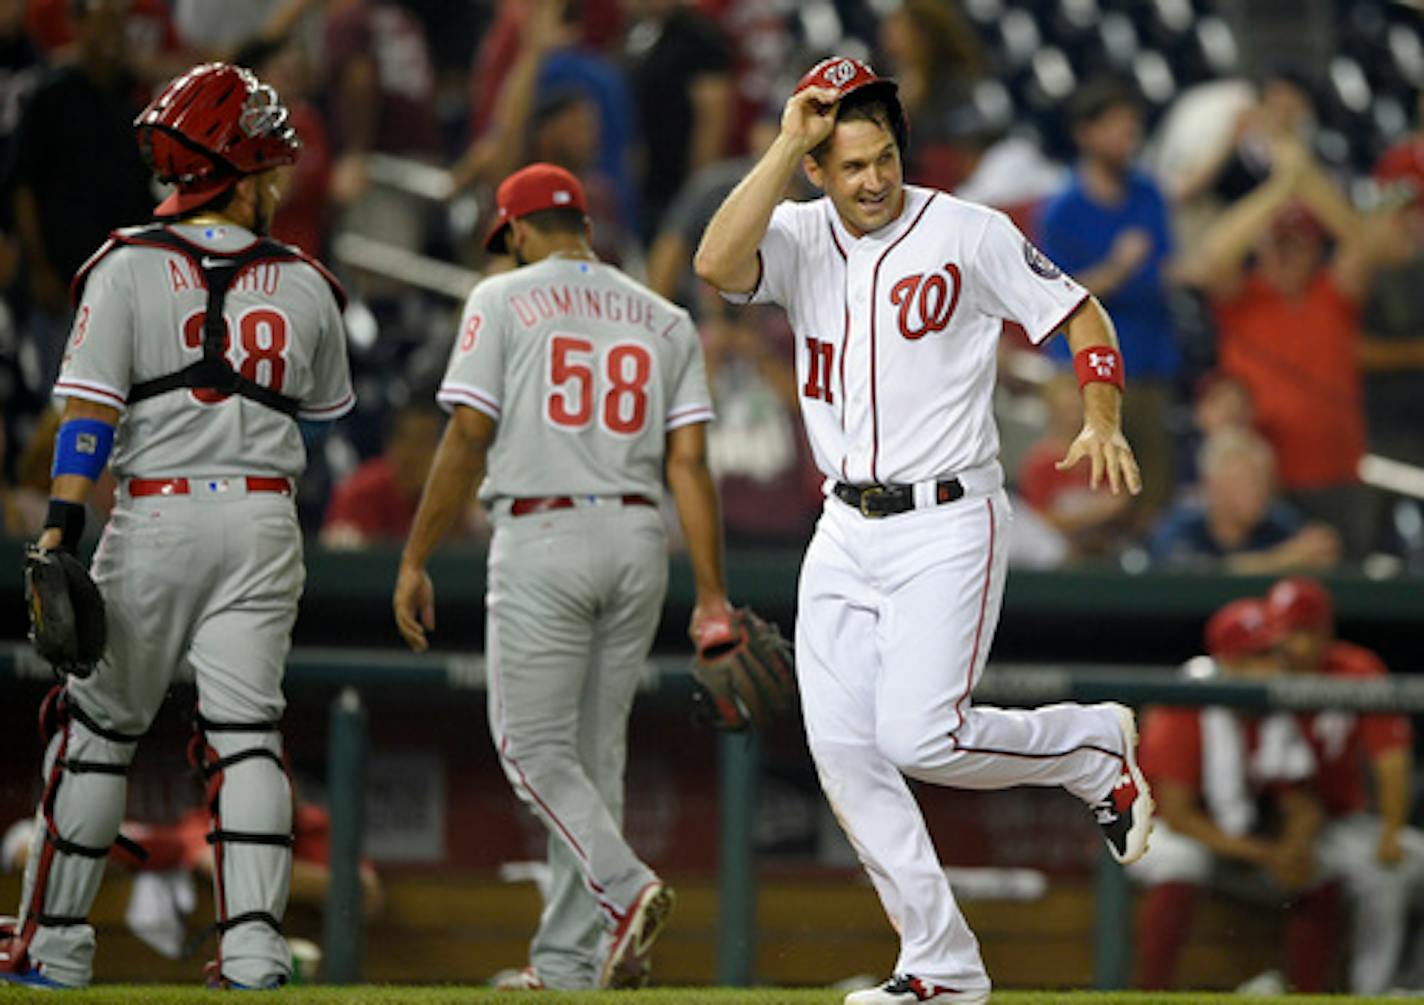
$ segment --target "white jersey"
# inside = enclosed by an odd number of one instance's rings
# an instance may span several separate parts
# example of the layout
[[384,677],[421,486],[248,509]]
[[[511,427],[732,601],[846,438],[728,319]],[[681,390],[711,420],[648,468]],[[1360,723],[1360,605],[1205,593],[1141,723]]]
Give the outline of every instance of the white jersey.
[[[207,290],[200,271],[184,254],[160,247],[109,242],[85,265],[84,285],[54,395],[98,402],[126,412],[116,429],[111,465],[116,477],[164,477],[198,475],[299,475],[306,467],[306,451],[298,425],[286,415],[246,398],[199,389],[170,391],[127,405],[131,386],[178,371],[201,357]],[[227,359],[241,374],[299,401],[301,419],[335,420],[354,406],[341,312],[327,279],[308,261],[257,262],[234,279],[223,304],[229,332]],[[240,227],[183,225],[170,228],[191,243],[216,251],[235,251],[253,244],[256,235]]]
[[447,408],[466,404],[500,423],[479,495],[487,504],[501,497],[640,494],[661,499],[666,433],[683,425],[710,422],[713,416],[700,341],[687,312],[653,293],[607,264],[555,256],[481,282],[470,296],[437,400]]
[[1002,321],[1015,320],[1037,344],[1057,330],[1089,294],[1051,263],[999,212],[926,188],[905,185],[905,206],[897,221],[858,239],[849,234],[828,198],[777,206],[759,248],[760,276],[752,294],[727,296],[733,300],[784,305],[797,338],[797,371],[805,426],[819,469],[829,477],[856,484],[923,483],[998,462],[998,438],[991,402]]

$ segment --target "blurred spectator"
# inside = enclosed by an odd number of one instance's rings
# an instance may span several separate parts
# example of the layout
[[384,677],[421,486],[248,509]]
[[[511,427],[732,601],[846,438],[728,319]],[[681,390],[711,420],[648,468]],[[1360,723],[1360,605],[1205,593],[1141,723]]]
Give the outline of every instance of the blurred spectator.
[[[661,295],[697,312],[705,300],[701,292],[706,288],[696,278],[691,267],[692,253],[716,210],[735,186],[751,169],[779,133],[779,109],[767,108],[776,115],[765,115],[754,124],[750,135],[748,155],[721,161],[698,171],[683,185],[663,218],[648,251],[647,273],[649,286]],[[784,196],[789,199],[805,198],[808,183],[799,171]]]
[[1204,376],[1199,382],[1193,412],[1194,424],[1205,439],[1220,431],[1230,429],[1252,429],[1254,421],[1254,413],[1249,391],[1242,382],[1229,375],[1217,371]]
[[1183,499],[1161,517],[1148,546],[1153,563],[1182,567],[1219,568],[1230,573],[1259,575],[1295,568],[1324,568],[1334,564],[1339,558],[1340,540],[1331,527],[1318,523],[1303,525],[1297,513],[1275,497],[1273,460],[1268,444],[1248,430],[1227,428],[1210,436],[1200,450],[1201,500]]
[[[1155,990],[1171,987],[1204,885],[1238,898],[1286,906],[1288,917],[1285,942],[1287,976],[1294,990],[1320,992],[1328,987],[1338,935],[1339,892],[1315,873],[1314,844],[1324,817],[1311,788],[1314,759],[1294,717],[1284,712],[1259,720],[1222,707],[1151,709],[1144,717],[1138,758],[1157,801],[1156,827],[1146,856],[1127,869],[1131,877],[1148,888],[1137,910],[1135,986]],[[1267,679],[1280,671],[1263,602],[1247,598],[1231,602],[1213,615],[1206,625],[1206,648],[1220,674],[1247,679]]]
[[[1223,213],[1206,232],[1200,249],[1180,275],[1207,292],[1219,325],[1219,366],[1249,387],[1258,427],[1271,443],[1278,459],[1280,485],[1294,504],[1310,516],[1325,520],[1342,533],[1347,557],[1358,559],[1368,550],[1375,524],[1375,497],[1358,482],[1358,466],[1364,450],[1364,413],[1360,364],[1358,304],[1368,289],[1375,251],[1357,214],[1321,172],[1305,148],[1290,135],[1276,134],[1272,177]],[[1337,242],[1327,260],[1322,225]]]
[[1416,129],[1389,149],[1375,167],[1375,179],[1387,189],[1387,203],[1403,208],[1386,222],[1389,258],[1375,278],[1364,307],[1360,359],[1365,372],[1365,403],[1368,422],[1368,442],[1373,452],[1420,466],[1424,463],[1424,350],[1424,251],[1424,89],[1417,93]]
[[324,256],[330,217],[330,186],[332,174],[332,151],[324,119],[309,99],[313,72],[303,40],[294,33],[269,41],[258,41],[237,54],[236,62],[251,69],[280,94],[302,143],[301,155],[293,166],[279,170],[278,177],[282,192],[271,229],[272,236],[318,257]]
[[359,466],[332,490],[321,531],[321,542],[326,547],[356,549],[379,543],[400,543],[409,532],[443,427],[441,415],[432,405],[408,405],[395,414],[383,454]]
[[1046,156],[1036,141],[1028,137],[983,130],[969,134],[961,146],[967,176],[953,191],[957,197],[1004,211],[1023,232],[1036,234],[1042,202],[1063,191],[1068,182],[1066,168]]
[[366,155],[375,151],[419,158],[436,158],[442,151],[434,114],[435,78],[421,24],[407,11],[388,0],[326,0],[323,55],[327,77],[326,88],[337,160],[334,166],[332,197],[340,204],[350,203],[367,191]]
[[781,317],[762,308],[740,308],[721,303],[708,305],[701,331],[713,403],[718,419],[708,430],[708,461],[719,486],[726,539],[733,545],[805,544],[824,500],[807,445],[796,420],[799,406],[792,336]]
[[236,52],[255,42],[267,41],[287,34],[293,22],[308,10],[320,5],[323,0],[249,0],[236,4],[228,0],[172,0],[173,18],[177,32],[184,42],[213,58]]
[[[122,20],[117,41],[124,47],[127,66],[135,78],[133,99],[141,108],[150,99],[152,89],[190,68],[193,61],[176,30],[169,4],[164,0],[120,0],[118,13]],[[27,25],[30,35],[45,51],[54,55],[57,62],[67,60],[72,49],[83,44],[78,38],[79,32],[77,21],[84,7],[94,5],[88,0],[30,0],[27,15]]]
[[[1069,187],[1044,207],[1038,233],[1043,251],[1102,301],[1115,325],[1132,391],[1123,400],[1123,430],[1139,457],[1143,489],[1134,506],[1134,522],[1143,528],[1172,496],[1174,471],[1171,427],[1175,380],[1181,365],[1165,284],[1165,265],[1173,251],[1166,202],[1153,179],[1133,166],[1141,141],[1143,113],[1134,92],[1121,82],[1103,79],[1086,85],[1071,98],[1069,114],[1080,159]],[[1071,361],[1066,338],[1050,342],[1050,354],[1064,365]]]
[[570,171],[582,182],[588,204],[588,217],[593,223],[594,249],[599,259],[616,265],[625,261],[635,249],[632,236],[625,230],[615,184],[598,170],[597,162],[600,128],[597,103],[581,88],[550,90],[541,96],[531,117],[526,161],[553,163]]
[[[1320,862],[1343,879],[1353,910],[1350,992],[1361,995],[1380,995],[1395,987],[1403,958],[1410,909],[1424,891],[1424,833],[1409,827],[1413,780],[1412,731],[1408,716],[1324,711],[1300,717],[1318,764],[1316,787],[1329,820],[1320,840]],[[1373,651],[1335,639],[1332,597],[1322,584],[1312,579],[1296,577],[1275,582],[1266,599],[1267,614],[1283,665],[1291,672],[1343,677],[1362,682],[1387,676],[1388,670]],[[1375,809],[1371,812],[1370,789],[1375,792]]]
[[[11,142],[19,126],[23,107],[39,83],[44,70],[44,58],[25,30],[26,0],[0,0],[0,166],[10,160]],[[0,271],[0,286],[8,285],[9,269]],[[4,212],[4,230],[9,231],[8,207]]]
[[[462,156],[451,169],[453,193],[477,185],[493,186],[526,160],[527,132],[538,76],[549,53],[572,36],[566,18],[566,0],[537,0],[525,8],[526,14],[518,23],[518,48],[513,62],[498,87],[488,83],[486,91],[497,91],[498,102],[493,107],[491,125],[478,131]],[[602,130],[595,129],[595,142],[601,142]]]
[[774,108],[779,118],[790,68],[795,66],[798,41],[790,12],[797,6],[788,0],[698,0],[697,10],[715,19],[733,52],[732,76],[734,83],[736,112],[731,131],[731,152],[754,152],[749,134],[757,120],[766,114],[768,107]]
[[[556,0],[531,4],[526,0],[502,0],[494,23],[479,46],[470,78],[471,98],[471,134],[476,143],[490,131],[492,117],[500,119],[500,126],[507,132],[509,79],[517,63],[526,57],[520,50],[538,41],[544,47],[537,61],[537,94],[574,87],[592,96],[598,106],[600,145],[597,163],[598,170],[613,181],[624,216],[624,229],[636,228],[638,199],[629,161],[634,139],[634,108],[626,81],[611,61],[595,49],[585,30],[584,12],[606,19],[605,5],[588,0]],[[546,32],[541,28],[531,37],[524,26],[537,14],[543,19],[552,15],[559,31],[545,42]],[[484,176],[498,181],[508,171],[491,169]]]
[[1082,428],[1082,398],[1076,378],[1070,373],[1058,373],[1040,387],[1049,421],[1043,436],[1026,454],[1018,471],[1018,492],[1027,505],[1067,539],[1074,557],[1102,555],[1121,539],[1129,497],[1094,491],[1089,487],[1090,471],[1082,464],[1063,472],[1057,466]]
[[1310,83],[1304,73],[1292,67],[1279,67],[1263,75],[1256,83],[1254,99],[1236,108],[1227,118],[1231,128],[1217,131],[1217,141],[1199,147],[1195,162],[1190,169],[1177,172],[1171,183],[1170,192],[1174,200],[1186,202],[1207,194],[1220,203],[1229,204],[1243,198],[1272,173],[1274,137],[1290,135],[1306,146],[1312,142],[1315,130],[1315,113]]
[[726,157],[729,148],[732,113],[731,52],[717,25],[679,0],[626,0],[631,22],[626,42],[630,84],[638,103],[639,123],[643,148],[641,185],[643,220],[641,232],[648,239],[656,232],[662,216],[685,180],[694,172]]
[[904,165],[906,181],[952,191],[969,176],[971,169],[965,139],[977,128],[978,116],[972,106],[972,87],[984,69],[980,43],[960,11],[956,0],[904,0],[880,21],[879,42],[899,86],[899,96],[913,130]]
[[1193,426],[1189,435],[1180,446],[1183,456],[1179,458],[1179,485],[1191,488],[1198,485],[1200,476],[1197,466],[1201,445],[1220,430],[1254,430],[1254,414],[1249,391],[1241,381],[1219,371],[1210,371],[1196,380],[1192,414]]
[[24,332],[40,359],[40,391],[47,393],[58,371],[70,315],[68,284],[75,271],[104,241],[111,230],[150,218],[154,203],[149,187],[149,174],[133,138],[132,123],[140,108],[133,103],[134,86],[126,60],[123,0],[76,0],[73,11],[77,43],[77,61],[56,68],[36,89],[22,117],[4,190],[13,194],[16,225],[24,252],[30,296]]

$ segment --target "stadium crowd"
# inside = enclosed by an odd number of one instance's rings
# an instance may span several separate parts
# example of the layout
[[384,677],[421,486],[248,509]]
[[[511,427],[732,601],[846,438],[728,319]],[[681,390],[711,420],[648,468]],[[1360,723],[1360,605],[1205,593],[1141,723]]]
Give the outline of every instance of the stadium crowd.
[[808,4],[659,0],[259,0],[241,8],[204,0],[6,0],[0,4],[0,374],[3,530],[32,537],[42,520],[54,423],[47,401],[71,319],[67,280],[112,228],[146,220],[155,201],[128,124],[169,77],[202,58],[249,64],[291,104],[304,143],[274,233],[334,263],[356,296],[348,320],[360,408],[319,445],[300,495],[304,526],[335,548],[403,537],[439,424],[425,408],[451,342],[458,293],[422,279],[428,264],[494,270],[476,241],[497,180],[522,163],[547,159],[573,170],[587,186],[601,253],[693,310],[702,328],[720,419],[711,439],[732,545],[794,544],[806,538],[821,496],[795,413],[794,345],[779,314],[726,308],[690,274],[690,252],[719,202],[770,138],[793,69],[830,50],[866,55],[899,80],[913,130],[907,178],[1000,207],[1103,301],[1116,322],[1132,387],[1124,423],[1143,466],[1146,490],[1134,503],[1088,493],[1086,469],[1058,473],[1051,464],[1078,421],[1061,338],[1040,354],[1006,330],[998,401],[1006,467],[1022,502],[1014,561],[1042,568],[1082,559],[1259,573],[1369,561],[1386,574],[1424,564],[1424,522],[1417,502],[1360,480],[1365,455],[1424,464],[1424,341],[1416,279],[1424,265],[1424,137],[1419,96],[1424,70],[1418,15],[1381,1],[1323,6],[1329,59],[1286,45],[1296,60],[1262,65],[1241,38],[1245,5],[1199,0],[1044,2],[823,0]]

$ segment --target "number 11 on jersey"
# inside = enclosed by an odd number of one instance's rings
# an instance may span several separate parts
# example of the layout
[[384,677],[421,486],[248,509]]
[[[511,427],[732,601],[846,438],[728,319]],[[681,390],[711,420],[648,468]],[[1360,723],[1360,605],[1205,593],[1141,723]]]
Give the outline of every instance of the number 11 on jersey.
[[808,354],[806,383],[803,388],[803,395],[808,398],[823,400],[828,404],[835,404],[831,384],[835,348],[832,343],[822,341],[808,336],[804,340]]

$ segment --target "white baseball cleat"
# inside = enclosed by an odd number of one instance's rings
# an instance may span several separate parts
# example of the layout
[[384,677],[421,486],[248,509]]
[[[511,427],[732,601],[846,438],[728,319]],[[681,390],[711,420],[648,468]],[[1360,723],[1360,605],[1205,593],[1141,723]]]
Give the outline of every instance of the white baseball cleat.
[[1140,859],[1146,851],[1153,824],[1154,803],[1147,783],[1138,765],[1136,754],[1138,738],[1134,712],[1120,703],[1108,702],[1097,707],[1112,710],[1118,718],[1124,743],[1124,769],[1113,789],[1100,801],[1089,804],[1112,855],[1120,864],[1130,864]]
[[671,916],[675,900],[674,891],[659,880],[653,880],[643,887],[614,931],[607,956],[600,975],[600,988],[631,989],[645,987],[649,979],[651,947]]
[[849,993],[844,1000],[844,1005],[909,1005],[917,1002],[934,1001],[943,1005],[987,1005],[990,1000],[990,990],[958,990],[907,974],[895,974],[879,986]]

